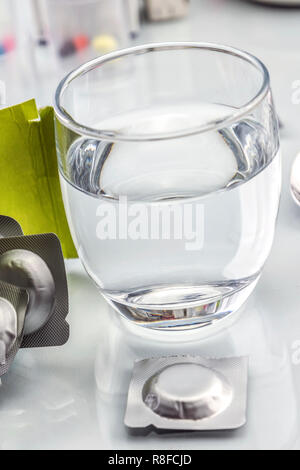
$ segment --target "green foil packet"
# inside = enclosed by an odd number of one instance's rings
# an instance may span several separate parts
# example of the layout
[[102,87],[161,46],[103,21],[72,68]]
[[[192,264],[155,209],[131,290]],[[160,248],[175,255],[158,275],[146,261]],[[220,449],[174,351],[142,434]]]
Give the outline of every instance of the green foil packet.
[[54,112],[52,107],[48,107],[38,110],[34,99],[18,105],[0,110],[0,173],[1,177],[0,190],[0,213],[13,218],[19,221],[25,235],[53,232],[59,237],[65,258],[74,258],[78,256],[71,237],[64,209],[59,181],[54,132]]

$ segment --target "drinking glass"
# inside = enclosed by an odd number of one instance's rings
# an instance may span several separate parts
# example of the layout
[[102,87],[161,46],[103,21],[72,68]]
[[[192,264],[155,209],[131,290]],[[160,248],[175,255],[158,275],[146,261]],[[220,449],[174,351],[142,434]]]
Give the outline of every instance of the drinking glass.
[[280,195],[281,177],[277,116],[274,109],[268,71],[256,57],[230,47],[204,43],[166,43],[140,46],[112,53],[89,62],[71,73],[59,84],[55,99],[57,147],[61,185],[66,212],[78,254],[89,276],[93,279],[107,301],[122,315],[133,322],[144,327],[174,331],[207,326],[218,322],[239,309],[254,289],[272,245]]

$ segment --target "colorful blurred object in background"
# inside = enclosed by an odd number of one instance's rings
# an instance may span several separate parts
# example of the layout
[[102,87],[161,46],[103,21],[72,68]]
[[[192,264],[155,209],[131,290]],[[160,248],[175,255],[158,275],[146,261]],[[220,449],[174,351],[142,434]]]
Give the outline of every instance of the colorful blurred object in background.
[[147,14],[148,18],[152,21],[163,21],[171,19],[174,19],[186,16],[189,10],[189,6],[190,0],[145,0]]
[[70,68],[99,55],[128,45],[129,37],[129,28],[124,0],[46,0],[48,18],[49,34],[55,49],[58,61],[64,61],[66,67]]
[[0,56],[11,52],[16,48],[16,44],[13,21],[12,10],[11,6],[12,6],[11,2],[7,2],[6,0],[0,0]]
[[300,0],[251,0],[257,3],[274,5],[277,6],[300,6]]

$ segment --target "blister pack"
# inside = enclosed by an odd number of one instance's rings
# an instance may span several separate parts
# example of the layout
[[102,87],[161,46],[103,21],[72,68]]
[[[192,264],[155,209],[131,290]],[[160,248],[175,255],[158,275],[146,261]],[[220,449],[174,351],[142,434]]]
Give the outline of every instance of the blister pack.
[[18,222],[12,218],[5,216],[0,215],[0,238],[3,238],[17,236],[22,236],[23,234],[22,228]]
[[47,234],[24,236],[18,223],[8,217],[0,216],[0,377],[8,371],[15,356],[20,348],[27,348],[57,346],[65,344],[69,337],[69,326],[66,321],[68,310],[68,290],[64,261],[59,239],[53,234]]
[[246,418],[248,359],[243,357],[239,358],[208,359],[190,356],[173,356],[160,358],[146,359],[135,363],[132,380],[130,385],[125,420],[125,425],[131,428],[146,428],[152,426],[159,430],[195,430],[204,431],[237,429],[245,424]]

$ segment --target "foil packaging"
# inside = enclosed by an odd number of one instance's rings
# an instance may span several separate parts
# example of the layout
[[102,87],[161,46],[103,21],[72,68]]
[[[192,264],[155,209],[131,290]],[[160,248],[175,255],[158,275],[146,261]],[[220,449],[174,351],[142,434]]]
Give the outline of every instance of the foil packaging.
[[0,378],[8,371],[19,349],[26,348],[57,346],[65,344],[69,337],[69,327],[66,321],[68,310],[68,289],[63,256],[59,239],[53,234],[47,234],[24,236],[20,225],[10,217],[0,216]]
[[2,238],[14,236],[22,236],[23,232],[21,227],[17,221],[9,217],[0,215],[0,238]]
[[128,400],[125,421],[125,425],[130,428],[143,428],[153,427],[159,430],[167,430],[204,431],[237,429],[243,426],[246,422],[247,387],[248,373],[248,359],[243,357],[239,358],[208,359],[190,356],[175,356],[169,357],[146,359],[135,363],[132,380],[129,389]]

